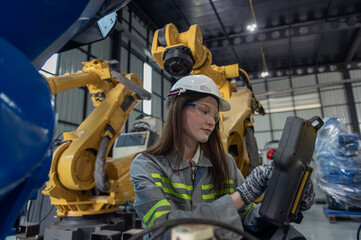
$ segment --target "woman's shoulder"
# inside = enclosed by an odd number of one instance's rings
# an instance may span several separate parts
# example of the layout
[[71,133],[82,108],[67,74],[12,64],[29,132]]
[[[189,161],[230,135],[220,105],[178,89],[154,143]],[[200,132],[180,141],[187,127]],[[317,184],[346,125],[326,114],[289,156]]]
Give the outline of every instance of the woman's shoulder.
[[137,154],[136,155],[133,160],[133,162],[136,161],[159,161],[160,157],[160,156],[153,155],[146,152],[142,152]]
[[138,153],[134,158],[132,162],[132,164],[140,164],[144,166],[148,166],[146,165],[151,164],[162,165],[167,164],[167,156],[158,155],[154,155],[144,152],[140,152],[142,153]]
[[152,154],[142,152],[137,154],[132,161],[131,166],[131,172],[137,172],[138,175],[140,171],[141,172],[146,172],[152,169],[157,168],[160,164],[160,163],[159,159],[155,156],[151,155]]
[[235,164],[235,161],[233,156],[229,153],[225,151],[224,150],[225,157],[226,155],[226,161],[227,159],[228,163]]
[[139,152],[141,153],[137,153],[134,158],[135,159],[139,159],[148,158],[153,155],[150,154],[145,152]]
[[171,171],[170,168],[169,162],[167,158],[167,156],[154,155],[147,153],[142,152],[136,155],[131,164],[131,175],[135,176],[138,175],[148,175],[152,173],[166,172]]

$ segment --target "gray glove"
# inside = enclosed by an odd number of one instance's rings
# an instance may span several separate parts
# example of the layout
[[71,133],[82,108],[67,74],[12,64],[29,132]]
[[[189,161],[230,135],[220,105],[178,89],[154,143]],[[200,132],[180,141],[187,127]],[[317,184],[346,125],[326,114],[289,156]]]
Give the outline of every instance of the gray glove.
[[[256,167],[246,179],[244,183],[240,186],[235,189],[240,193],[241,197],[246,204],[247,205],[255,201],[259,197],[261,196],[266,189],[269,181],[273,173],[275,167],[273,161],[266,164]],[[313,205],[314,201],[314,196],[315,196],[312,182],[311,179],[305,187],[303,198],[300,203],[299,210],[303,211],[309,209]]]

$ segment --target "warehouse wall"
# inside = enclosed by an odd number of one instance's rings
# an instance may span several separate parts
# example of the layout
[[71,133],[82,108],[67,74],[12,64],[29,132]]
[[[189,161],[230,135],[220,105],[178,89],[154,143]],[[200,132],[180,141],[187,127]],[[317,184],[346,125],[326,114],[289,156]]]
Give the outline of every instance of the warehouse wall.
[[[327,72],[329,73],[313,74],[297,77],[297,76],[278,78],[253,80],[252,85],[256,96],[266,110],[267,114],[263,116],[259,115],[255,115],[255,133],[259,149],[263,150],[266,144],[272,141],[280,140],[283,127],[288,116],[295,116],[307,119],[313,116],[319,116],[323,118],[332,117],[341,117],[346,120],[346,124],[349,130],[353,131],[350,114],[350,107],[347,96],[347,91],[343,82],[344,76],[342,72]],[[361,109],[361,83],[351,83],[358,119],[358,125],[360,125]],[[350,79],[361,79],[361,70],[349,70]],[[332,87],[326,85],[332,83]],[[305,87],[305,91],[300,89]],[[286,91],[292,89],[294,91]]]
[[[361,82],[359,83],[353,83],[352,86],[352,90],[355,102],[356,112],[358,120],[358,124],[361,130]],[[352,70],[351,69],[350,74],[351,79],[360,79],[361,81],[361,70]]]

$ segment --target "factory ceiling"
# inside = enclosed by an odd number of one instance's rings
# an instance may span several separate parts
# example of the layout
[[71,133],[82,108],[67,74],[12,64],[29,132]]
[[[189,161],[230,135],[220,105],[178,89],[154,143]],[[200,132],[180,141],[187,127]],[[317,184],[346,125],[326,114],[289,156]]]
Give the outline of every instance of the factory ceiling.
[[[175,24],[180,32],[187,31],[191,25],[198,24],[202,32],[204,45],[211,50],[213,63],[219,66],[237,63],[254,78],[260,77],[261,72],[269,71],[269,77],[286,75],[290,73],[297,75],[341,70],[349,68],[361,68],[361,0],[304,0],[300,1],[290,0],[171,0],[133,0],[128,5],[130,9],[143,19],[152,30],[160,29],[169,23]],[[257,26],[252,33],[247,26],[253,24]]]

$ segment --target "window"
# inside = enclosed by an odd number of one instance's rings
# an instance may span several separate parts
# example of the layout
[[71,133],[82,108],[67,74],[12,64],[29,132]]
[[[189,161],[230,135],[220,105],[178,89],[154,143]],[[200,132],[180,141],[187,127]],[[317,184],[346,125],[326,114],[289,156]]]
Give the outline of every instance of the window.
[[58,54],[54,54],[48,59],[42,67],[39,72],[46,77],[49,77],[55,74],[56,74],[57,65],[58,61]]
[[[150,93],[152,93],[152,68],[146,63],[144,63],[143,66],[143,88],[149,92]],[[151,100],[143,100],[143,112],[149,115],[151,115]]]

